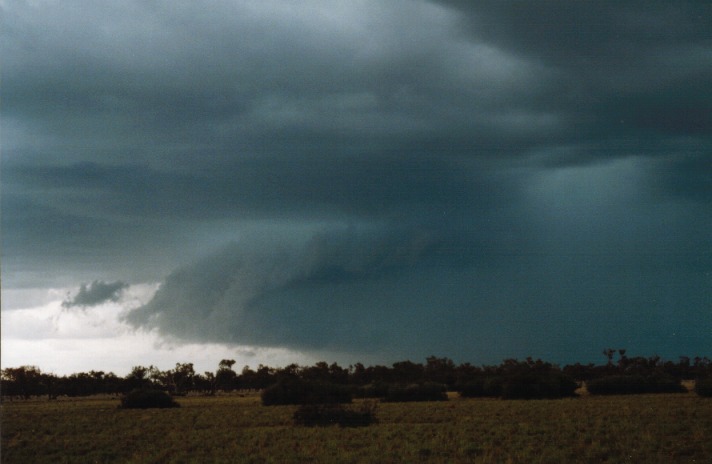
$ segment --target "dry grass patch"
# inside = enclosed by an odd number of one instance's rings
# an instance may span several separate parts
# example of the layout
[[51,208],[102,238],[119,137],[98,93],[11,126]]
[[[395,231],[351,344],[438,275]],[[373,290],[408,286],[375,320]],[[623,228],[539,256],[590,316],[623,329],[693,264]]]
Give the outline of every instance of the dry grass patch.
[[450,401],[414,403],[380,403],[376,412],[378,423],[361,428],[323,427],[301,427],[293,425],[293,416],[298,406],[261,407],[259,397],[184,397],[178,409],[120,410],[116,399],[73,401],[32,401],[2,404],[2,463],[102,463],[209,462],[294,463],[369,462],[536,463],[643,462],[650,463],[712,462],[712,399],[686,394],[593,397],[535,401],[486,399],[461,399],[451,396]]

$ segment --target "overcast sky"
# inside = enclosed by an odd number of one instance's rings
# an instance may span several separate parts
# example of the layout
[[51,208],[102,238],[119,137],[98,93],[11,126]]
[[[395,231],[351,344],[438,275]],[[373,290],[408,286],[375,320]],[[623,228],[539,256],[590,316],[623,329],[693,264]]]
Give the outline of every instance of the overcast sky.
[[434,355],[480,364],[534,355],[556,363],[603,361],[603,348],[627,348],[631,355],[712,356],[712,2],[544,2],[375,0],[343,1],[155,1],[0,0],[2,130],[2,366],[29,364],[60,373],[105,369],[124,374],[134,365],[195,362],[200,370],[214,370],[225,356],[253,366],[317,361],[385,363]]

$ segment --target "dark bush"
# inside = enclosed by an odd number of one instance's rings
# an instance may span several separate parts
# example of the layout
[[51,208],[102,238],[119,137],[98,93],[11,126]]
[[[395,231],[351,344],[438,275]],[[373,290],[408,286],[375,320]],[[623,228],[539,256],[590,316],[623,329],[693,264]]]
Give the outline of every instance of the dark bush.
[[552,371],[548,372],[536,373],[532,372],[509,376],[504,378],[501,391],[501,395],[503,399],[553,399],[574,396],[578,385],[575,381],[568,376],[558,371]]
[[125,409],[130,409],[134,408],[138,409],[157,408],[171,408],[180,406],[169,394],[161,390],[149,389],[136,389],[124,396],[121,400],[120,408]]
[[375,413],[376,403],[365,403],[357,410],[345,408],[338,404],[307,404],[300,406],[294,414],[293,418],[295,425],[312,426],[323,426],[338,425],[342,427],[354,427],[367,426],[376,422]]
[[472,380],[458,387],[457,390],[462,397],[501,397],[503,381],[501,377],[480,377]]
[[590,394],[599,395],[624,394],[637,394],[645,392],[645,380],[642,376],[620,375],[606,376],[586,382],[586,388]]
[[349,403],[352,401],[351,390],[348,386],[339,385],[330,383],[305,381],[295,377],[284,378],[275,384],[263,390],[261,396],[262,404],[266,406],[275,405],[293,405]]
[[661,376],[655,376],[647,378],[648,388],[648,393],[685,393],[689,391],[682,385],[681,380],[665,375]]
[[384,398],[387,394],[389,386],[386,382],[374,382],[367,385],[355,387],[353,393],[355,397],[362,398]]
[[699,396],[706,397],[712,397],[712,378],[707,378],[705,379],[700,379],[696,380],[695,385],[695,391]]
[[431,382],[425,382],[420,384],[400,385],[390,385],[383,401],[390,402],[405,402],[428,401],[443,401],[447,400],[447,389],[445,385]]
[[591,380],[586,383],[586,387],[589,393],[596,395],[631,394],[654,393],[680,393],[688,391],[681,384],[679,380],[664,376],[652,376],[646,377],[638,375],[613,375]]

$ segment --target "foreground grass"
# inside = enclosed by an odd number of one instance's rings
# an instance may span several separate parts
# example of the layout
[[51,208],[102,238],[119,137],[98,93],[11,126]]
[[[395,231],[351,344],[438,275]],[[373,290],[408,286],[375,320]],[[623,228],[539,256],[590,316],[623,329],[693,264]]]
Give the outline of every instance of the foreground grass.
[[377,409],[378,424],[362,428],[310,428],[292,426],[293,406],[262,407],[257,397],[178,398],[182,408],[159,410],[118,410],[118,399],[96,399],[50,402],[43,400],[2,404],[0,460],[4,463],[134,462],[139,463],[168,462],[243,462],[247,463],[366,462],[580,463],[597,462],[667,463],[672,462],[712,462],[712,401],[692,394],[590,397],[561,400],[511,401],[477,399],[430,403],[381,403]]

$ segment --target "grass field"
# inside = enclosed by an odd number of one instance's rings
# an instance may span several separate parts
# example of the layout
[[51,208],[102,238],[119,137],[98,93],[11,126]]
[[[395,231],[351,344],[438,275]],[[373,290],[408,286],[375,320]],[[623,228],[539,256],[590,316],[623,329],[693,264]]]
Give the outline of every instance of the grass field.
[[47,400],[7,402],[2,405],[2,463],[153,462],[335,463],[443,462],[504,463],[591,463],[610,462],[655,463],[685,462],[712,463],[712,399],[703,399],[691,394],[596,397],[590,396],[561,400],[508,401],[491,399],[460,399],[453,396],[449,402],[425,403],[381,403],[377,410],[378,424],[360,428],[319,427],[313,428],[292,426],[292,415],[296,408],[289,406],[262,407],[257,396],[190,397],[180,398],[181,408],[160,410],[118,410],[118,399]]

